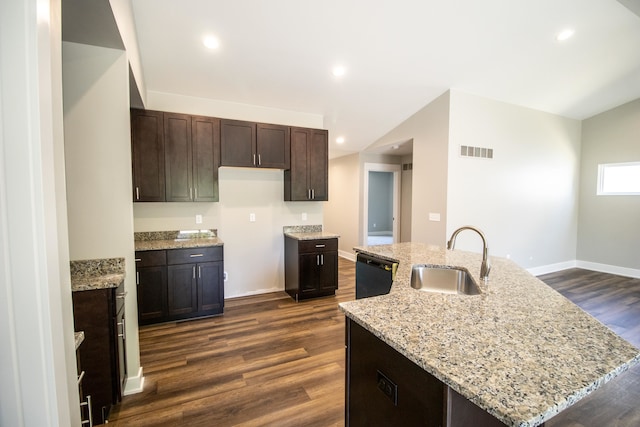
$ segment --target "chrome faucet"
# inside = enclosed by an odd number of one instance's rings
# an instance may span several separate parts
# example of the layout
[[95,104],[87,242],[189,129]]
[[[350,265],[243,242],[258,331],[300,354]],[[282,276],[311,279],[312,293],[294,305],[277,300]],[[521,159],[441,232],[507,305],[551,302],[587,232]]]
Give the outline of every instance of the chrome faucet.
[[455,248],[455,244],[456,238],[459,233],[464,230],[472,230],[479,234],[482,240],[483,244],[483,257],[480,272],[481,279],[487,282],[491,266],[488,255],[488,247],[486,239],[482,231],[475,227],[471,226],[463,226],[454,231],[450,239],[447,243],[447,249],[453,250]]

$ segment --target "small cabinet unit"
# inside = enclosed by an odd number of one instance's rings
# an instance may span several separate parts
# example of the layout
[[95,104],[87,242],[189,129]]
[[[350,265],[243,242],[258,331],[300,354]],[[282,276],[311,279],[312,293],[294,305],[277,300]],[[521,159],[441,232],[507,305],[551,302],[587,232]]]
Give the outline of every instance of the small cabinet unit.
[[133,174],[133,200],[137,202],[160,202],[165,201],[165,163],[163,120],[163,112],[131,109],[132,170]]
[[163,113],[164,130],[165,152],[166,202],[209,202],[218,201],[219,132],[219,119],[171,113]]
[[221,120],[221,166],[250,167],[285,169],[289,168],[290,148],[289,128],[286,126],[233,120]]
[[116,404],[121,400],[126,380],[126,355],[125,348],[126,332],[124,310],[124,300],[125,296],[124,282],[117,288],[112,288],[78,291],[72,293],[75,329],[84,331],[85,337],[80,354],[80,364],[85,372],[82,382],[82,392],[86,395],[90,395],[91,412],[94,425],[101,424],[107,421],[112,405]]
[[333,295],[338,287],[338,261],[337,256],[338,238],[306,240],[299,240],[285,235],[285,291],[293,298],[297,300],[323,296]]
[[139,324],[144,325],[221,314],[224,307],[224,283],[223,246],[145,251],[136,251],[137,271]]
[[316,129],[296,128],[291,128],[291,148],[290,169],[285,171],[284,182],[284,195],[285,201],[328,201],[328,131]]

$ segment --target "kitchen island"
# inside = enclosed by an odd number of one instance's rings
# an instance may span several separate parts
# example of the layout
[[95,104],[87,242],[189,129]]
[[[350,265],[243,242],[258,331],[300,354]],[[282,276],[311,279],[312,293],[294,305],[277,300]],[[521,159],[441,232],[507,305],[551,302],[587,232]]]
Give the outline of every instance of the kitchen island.
[[[339,304],[350,322],[354,322],[441,383],[505,425],[526,427],[539,425],[573,404],[619,374],[640,362],[640,351],[568,300],[510,260],[492,257],[492,269],[487,284],[479,279],[481,255],[414,243],[358,247],[354,250],[400,263],[390,294]],[[466,268],[480,286],[481,295],[457,295],[422,292],[410,287],[411,268],[415,263]]]

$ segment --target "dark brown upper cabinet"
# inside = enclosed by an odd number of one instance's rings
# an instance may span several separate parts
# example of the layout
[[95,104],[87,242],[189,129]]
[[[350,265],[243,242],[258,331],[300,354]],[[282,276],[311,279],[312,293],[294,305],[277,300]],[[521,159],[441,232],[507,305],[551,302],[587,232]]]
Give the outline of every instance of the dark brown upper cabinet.
[[164,120],[166,194],[166,202],[187,202],[191,201],[206,202],[218,201],[218,175],[219,157],[218,153],[219,141],[219,120],[214,118],[192,116],[172,113],[164,113]]
[[284,201],[328,201],[328,130],[297,128],[291,128],[290,141],[290,170],[285,170],[284,179]]
[[221,166],[244,167],[255,167],[285,169],[289,168],[289,154],[290,150],[289,127],[285,126],[232,120],[221,120]]
[[160,202],[165,201],[165,163],[163,120],[163,112],[131,109],[131,118],[132,158],[133,186],[133,200],[137,202]]

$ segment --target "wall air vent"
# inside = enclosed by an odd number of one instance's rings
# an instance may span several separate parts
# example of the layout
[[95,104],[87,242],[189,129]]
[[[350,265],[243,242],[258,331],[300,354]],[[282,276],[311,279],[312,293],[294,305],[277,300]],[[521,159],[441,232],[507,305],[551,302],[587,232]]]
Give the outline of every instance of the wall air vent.
[[412,170],[413,164],[411,163],[406,163],[402,165],[402,170],[405,171]]
[[460,148],[460,155],[463,157],[473,157],[491,159],[493,158],[493,149],[491,148],[468,146],[461,145]]

